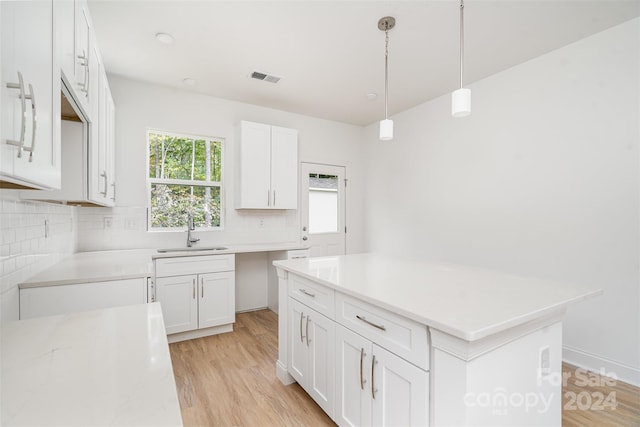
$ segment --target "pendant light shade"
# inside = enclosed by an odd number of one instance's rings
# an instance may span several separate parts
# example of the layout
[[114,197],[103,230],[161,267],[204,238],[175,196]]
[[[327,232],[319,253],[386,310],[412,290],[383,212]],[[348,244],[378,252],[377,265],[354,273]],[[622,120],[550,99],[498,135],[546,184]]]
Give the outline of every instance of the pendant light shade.
[[380,140],[385,141],[392,140],[393,138],[393,120],[387,119],[385,119],[380,121],[380,134],[379,136]]
[[469,115],[471,112],[471,93],[470,89],[466,88],[460,88],[452,93],[452,113],[453,117],[463,117]]
[[396,22],[395,18],[387,16],[382,18],[378,22],[378,29],[385,32],[385,109],[385,119],[380,121],[380,133],[379,138],[384,141],[393,140],[393,121],[388,118],[388,49],[389,39],[388,32],[395,27]]
[[460,88],[452,93],[452,113],[453,117],[463,117],[468,116],[471,112],[471,90],[463,87],[464,50],[464,0],[460,0]]

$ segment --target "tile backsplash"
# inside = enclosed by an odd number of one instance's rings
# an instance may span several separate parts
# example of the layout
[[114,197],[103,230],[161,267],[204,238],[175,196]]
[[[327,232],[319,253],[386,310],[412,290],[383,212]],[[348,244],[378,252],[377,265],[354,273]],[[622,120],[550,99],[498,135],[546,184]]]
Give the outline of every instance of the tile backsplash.
[[19,297],[18,284],[28,278],[51,266],[76,250],[76,233],[75,226],[76,208],[64,205],[11,199],[0,193],[0,321],[15,320],[19,318]]

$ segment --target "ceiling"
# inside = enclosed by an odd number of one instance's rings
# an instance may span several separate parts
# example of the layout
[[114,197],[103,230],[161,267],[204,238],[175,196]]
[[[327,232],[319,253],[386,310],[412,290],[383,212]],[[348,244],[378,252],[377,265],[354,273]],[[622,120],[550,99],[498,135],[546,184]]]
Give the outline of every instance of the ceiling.
[[[389,115],[397,113],[456,89],[459,84],[459,0],[421,1],[294,0],[284,1],[213,1],[161,0],[125,1],[89,0],[90,9],[105,67],[109,73],[227,99],[358,125],[368,125],[384,116],[384,33],[377,29],[378,18],[389,15],[396,17],[397,25],[389,34]],[[465,85],[640,15],[640,0],[613,1],[549,0],[466,0],[465,5]],[[283,77],[276,85],[248,78],[253,70]],[[154,35],[160,32],[170,33],[176,39],[169,45],[158,42]],[[192,87],[182,83],[185,78],[196,79]],[[376,100],[367,99],[369,92],[379,94]]]

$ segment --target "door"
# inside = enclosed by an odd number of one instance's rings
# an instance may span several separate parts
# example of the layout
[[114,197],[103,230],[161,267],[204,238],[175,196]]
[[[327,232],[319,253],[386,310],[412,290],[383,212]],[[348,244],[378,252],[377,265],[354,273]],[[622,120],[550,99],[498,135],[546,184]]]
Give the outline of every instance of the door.
[[429,418],[428,387],[428,373],[382,348],[374,344],[373,349],[374,356],[371,382],[371,386],[373,394],[372,425],[377,426],[421,426],[428,425]]
[[334,412],[335,350],[335,323],[331,320],[320,314],[314,311],[310,311],[308,316],[309,322],[308,343],[307,343],[309,358],[307,381],[305,388],[317,404],[332,418]]
[[371,425],[371,392],[370,383],[372,343],[368,340],[346,328],[338,324],[336,331],[336,393],[335,422],[341,426],[360,426]]
[[345,184],[346,172],[344,167],[309,163],[301,163],[301,219],[303,244],[309,245],[311,257],[322,256],[341,255],[345,254],[346,222]]
[[298,134],[296,130],[274,126],[271,126],[271,162],[270,166],[271,174],[271,208],[278,209],[297,209],[298,183],[298,142],[297,138]]
[[289,364],[288,371],[301,386],[306,382],[308,353],[306,344],[308,327],[308,312],[311,310],[297,301],[289,298],[289,316],[288,320],[289,326]]
[[53,108],[60,103],[59,90],[53,90],[54,77],[57,85],[59,73],[53,65],[53,3],[49,1],[1,1],[0,6],[1,72],[0,99],[2,119],[0,145],[0,180],[7,176],[8,181],[24,183],[27,187],[40,188],[60,188],[60,159],[59,134],[54,133]]
[[199,319],[198,328],[204,328],[228,324],[235,322],[235,272],[231,271],[227,272],[223,272],[203,274],[199,275]]
[[156,279],[156,287],[157,299],[161,304],[164,322],[167,334],[177,333],[197,329],[198,325],[198,320],[197,279],[197,275],[190,275],[186,276],[161,277]]

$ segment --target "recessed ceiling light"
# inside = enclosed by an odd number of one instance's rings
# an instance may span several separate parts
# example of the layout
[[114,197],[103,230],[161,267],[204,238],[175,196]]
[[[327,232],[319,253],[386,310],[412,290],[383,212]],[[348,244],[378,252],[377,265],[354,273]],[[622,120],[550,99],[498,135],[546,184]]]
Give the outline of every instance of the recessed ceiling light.
[[367,96],[367,100],[372,101],[376,100],[378,98],[378,94],[374,92],[369,92],[371,93],[367,93],[366,98]]
[[173,43],[174,39],[174,38],[171,34],[165,33],[157,33],[155,36],[158,41],[165,44],[169,44]]
[[194,86],[196,82],[196,80],[192,78],[184,78],[182,81],[182,83],[188,86]]

